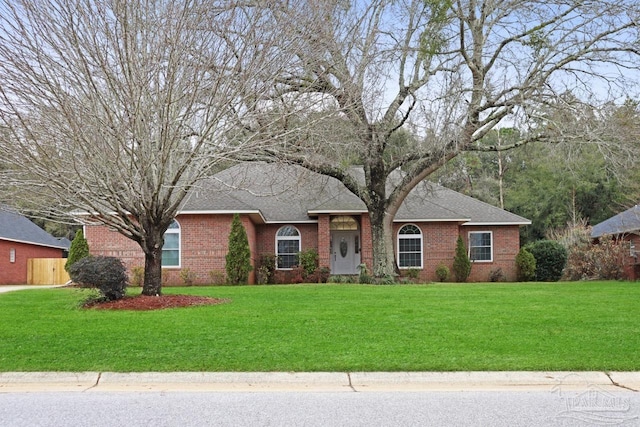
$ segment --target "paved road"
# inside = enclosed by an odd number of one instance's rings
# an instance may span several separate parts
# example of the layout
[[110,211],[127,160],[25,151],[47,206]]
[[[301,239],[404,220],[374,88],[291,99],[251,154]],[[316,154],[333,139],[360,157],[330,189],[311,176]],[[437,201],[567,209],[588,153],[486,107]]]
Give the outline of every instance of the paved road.
[[544,391],[516,391],[416,392],[199,392],[64,392],[12,393],[0,394],[0,426],[13,427],[86,426],[98,427],[115,426],[181,426],[427,426],[588,426],[609,425],[640,426],[640,393],[624,392],[600,393],[590,398],[575,392],[562,393],[557,390]]

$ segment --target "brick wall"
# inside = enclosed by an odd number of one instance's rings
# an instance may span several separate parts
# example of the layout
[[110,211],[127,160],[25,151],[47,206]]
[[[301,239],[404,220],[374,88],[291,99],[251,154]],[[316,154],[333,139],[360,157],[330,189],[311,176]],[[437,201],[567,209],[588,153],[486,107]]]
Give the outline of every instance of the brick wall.
[[[23,243],[0,240],[0,285],[27,284],[27,260],[31,258],[62,258],[63,250],[59,249],[33,245]],[[15,262],[11,262],[10,257],[13,249],[15,252]]]
[[[184,284],[179,274],[184,268],[195,274],[195,283],[200,284],[212,283],[211,272],[219,274],[225,274],[225,259],[228,249],[228,237],[231,227],[233,215],[179,215],[176,219],[180,225],[181,233],[181,266],[163,268],[163,284],[168,285],[177,285]],[[85,226],[85,235],[92,255],[111,256],[120,258],[131,272],[132,267],[144,267],[144,254],[137,243],[104,226]],[[255,254],[256,238],[256,227],[247,216],[240,218],[246,230],[251,251]],[[254,271],[250,275],[251,284],[254,279]],[[255,265],[253,258],[251,263]]]
[[[423,232],[423,267],[419,274],[420,281],[436,281],[435,268],[441,263],[452,269],[456,240],[459,233],[467,241],[469,231],[493,231],[493,262],[477,262],[473,264],[469,281],[488,281],[492,271],[501,268],[506,280],[516,280],[515,257],[519,250],[519,226],[470,227],[446,222],[430,223],[415,223]],[[196,283],[211,283],[211,272],[224,273],[232,215],[180,215],[177,219],[181,227],[181,267],[164,269],[163,280],[166,285],[181,285],[180,271],[187,268],[196,275]],[[92,254],[118,257],[130,268],[144,265],[143,253],[136,243],[103,226],[85,226],[85,234]],[[320,215],[317,223],[293,224],[302,234],[301,249],[306,250],[312,248],[318,251],[321,266],[330,267],[330,248],[329,215]],[[254,267],[261,254],[275,254],[275,235],[284,224],[254,225],[248,216],[243,216],[242,221],[248,236]],[[370,223],[368,213],[360,216],[361,238],[361,261],[371,267],[373,261]],[[397,245],[397,233],[403,223],[394,224],[394,245]],[[251,272],[250,283],[254,283],[256,272]]]
[[[493,262],[473,262],[469,282],[488,282],[491,272],[500,268],[505,276],[505,280],[516,281],[516,271],[515,258],[520,248],[519,241],[519,226],[501,226],[477,227],[461,226],[457,223],[449,222],[435,222],[433,223],[414,223],[423,232],[423,267],[419,274],[420,281],[438,281],[435,271],[438,265],[442,263],[450,269],[451,275],[449,280],[453,280],[453,262],[455,255],[455,248],[458,235],[462,236],[468,249],[468,232],[473,231],[493,231]],[[394,250],[397,251],[397,233],[404,223],[396,223],[394,227]],[[400,274],[406,274],[404,268]]]

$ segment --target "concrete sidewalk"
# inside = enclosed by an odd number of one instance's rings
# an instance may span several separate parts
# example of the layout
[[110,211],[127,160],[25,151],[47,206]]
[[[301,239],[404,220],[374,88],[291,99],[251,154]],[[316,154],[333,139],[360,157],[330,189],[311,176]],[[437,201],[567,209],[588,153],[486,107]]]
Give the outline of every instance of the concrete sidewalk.
[[64,285],[0,285],[0,293],[4,293],[8,292],[21,290],[38,289],[44,289],[62,287],[67,286],[63,284]]
[[425,391],[463,391],[467,390],[484,391],[543,391],[570,390],[583,391],[592,390],[614,392],[638,392],[640,388],[640,372],[418,372],[356,372],[352,373],[330,372],[308,373],[278,372],[256,373],[215,373],[211,372],[193,373],[142,373],[84,372],[80,373],[28,372],[0,373],[0,393],[22,392],[61,391],[89,392],[96,391],[108,392],[117,391],[195,391],[228,392],[299,391],[312,392]]

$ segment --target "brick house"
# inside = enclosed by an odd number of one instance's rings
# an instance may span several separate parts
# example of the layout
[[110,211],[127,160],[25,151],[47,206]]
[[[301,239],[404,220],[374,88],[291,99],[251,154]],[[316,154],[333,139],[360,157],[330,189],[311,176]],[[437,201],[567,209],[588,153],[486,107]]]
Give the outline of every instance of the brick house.
[[[186,269],[195,274],[199,283],[210,283],[211,276],[225,272],[225,258],[233,215],[238,212],[247,232],[254,266],[263,253],[277,256],[276,269],[286,271],[295,266],[297,252],[312,249],[318,252],[320,266],[329,268],[332,274],[357,274],[359,264],[372,265],[372,243],[369,216],[364,203],[349,191],[338,180],[308,171],[300,167],[257,163],[249,163],[232,167],[203,182],[191,192],[165,236],[163,251],[163,276],[166,284],[180,284],[180,270]],[[500,268],[506,280],[516,280],[515,257],[519,250],[519,226],[530,224],[529,220],[448,189],[426,182],[413,189],[395,218],[394,231],[396,257],[401,272],[416,268],[422,281],[437,281],[435,271],[440,262],[452,268],[457,236],[461,235],[466,242],[473,264],[469,281],[487,281],[492,272]],[[104,226],[85,225],[85,234],[92,254],[119,257],[130,268],[144,265],[143,254],[138,245]],[[352,169],[355,178],[363,179],[362,170]],[[256,281],[253,272],[250,281]]]
[[624,261],[625,277],[630,280],[637,280],[640,276],[640,262],[639,258],[640,250],[640,206],[636,205],[631,208],[612,217],[594,226],[591,232],[591,238],[597,241],[604,236],[611,236],[629,247],[628,255]]
[[60,240],[52,236],[25,217],[12,211],[4,205],[0,210],[0,285],[27,284],[27,263],[29,258],[63,258],[64,254],[69,248],[69,240]]

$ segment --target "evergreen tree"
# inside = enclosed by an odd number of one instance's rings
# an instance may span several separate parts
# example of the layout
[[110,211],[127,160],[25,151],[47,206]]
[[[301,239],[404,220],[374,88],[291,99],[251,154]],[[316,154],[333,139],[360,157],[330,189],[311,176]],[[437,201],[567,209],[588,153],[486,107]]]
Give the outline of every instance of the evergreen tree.
[[232,222],[228,245],[228,252],[226,256],[226,269],[228,282],[231,284],[246,284],[248,281],[248,276],[253,267],[251,265],[250,258],[251,256],[246,231],[240,220],[239,214],[235,214]]
[[87,257],[90,255],[87,241],[84,237],[82,229],[79,229],[76,234],[72,242],[70,247],[69,252],[65,265],[65,269],[68,273],[70,267],[76,262],[83,258]]
[[469,276],[471,271],[471,262],[467,253],[466,247],[463,240],[459,235],[456,244],[456,248],[454,260],[453,267],[454,274],[457,282],[465,282]]

